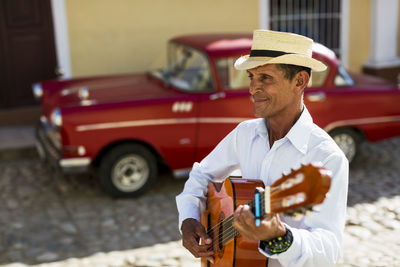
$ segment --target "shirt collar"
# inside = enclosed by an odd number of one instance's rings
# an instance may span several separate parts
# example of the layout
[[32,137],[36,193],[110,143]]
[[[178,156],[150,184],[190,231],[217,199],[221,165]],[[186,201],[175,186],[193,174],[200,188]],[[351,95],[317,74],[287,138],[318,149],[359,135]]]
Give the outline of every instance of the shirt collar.
[[313,121],[311,116],[307,108],[304,105],[304,108],[300,117],[299,118],[287,134],[286,136],[290,141],[296,148],[297,149],[304,154],[307,152],[308,147],[308,143],[311,131],[311,129],[313,125]]
[[[308,142],[310,135],[310,129],[312,128],[313,122],[312,118],[307,108],[306,109],[305,105],[301,115],[299,118],[284,138],[289,140],[293,145],[297,149],[304,154],[307,152],[308,146]],[[267,140],[268,140],[267,122],[265,119],[261,119],[258,126],[256,129],[256,133]]]
[[268,121],[265,119],[260,119],[258,125],[256,129],[256,133],[260,136],[266,139],[267,141],[268,139],[268,134],[267,127]]

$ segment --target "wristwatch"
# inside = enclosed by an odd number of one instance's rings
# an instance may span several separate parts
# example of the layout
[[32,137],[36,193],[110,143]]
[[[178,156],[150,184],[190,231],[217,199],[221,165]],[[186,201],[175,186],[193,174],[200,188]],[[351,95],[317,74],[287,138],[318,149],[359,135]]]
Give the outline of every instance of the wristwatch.
[[285,227],[286,231],[285,235],[272,239],[267,241],[263,240],[260,241],[260,248],[269,254],[276,254],[284,252],[290,247],[293,241],[293,236],[291,232],[288,228]]

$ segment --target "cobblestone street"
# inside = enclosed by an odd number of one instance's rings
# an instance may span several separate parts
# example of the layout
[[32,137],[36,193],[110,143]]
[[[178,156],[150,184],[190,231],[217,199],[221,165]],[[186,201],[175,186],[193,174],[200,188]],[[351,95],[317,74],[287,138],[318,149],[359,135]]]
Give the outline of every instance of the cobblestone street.
[[[183,188],[184,180],[176,180],[167,174],[162,175],[154,188],[148,193],[137,199],[113,199],[105,195],[100,189],[96,179],[82,175],[63,176],[47,168],[36,158],[22,160],[4,161],[0,163],[0,266],[14,267],[31,266],[119,266],[123,267],[136,266],[199,266],[199,262],[180,246],[180,235],[177,228],[177,213],[175,205],[175,197]],[[358,158],[350,171],[350,181],[347,222],[344,243],[344,256],[340,266],[400,266],[400,138],[373,144],[364,144]]]

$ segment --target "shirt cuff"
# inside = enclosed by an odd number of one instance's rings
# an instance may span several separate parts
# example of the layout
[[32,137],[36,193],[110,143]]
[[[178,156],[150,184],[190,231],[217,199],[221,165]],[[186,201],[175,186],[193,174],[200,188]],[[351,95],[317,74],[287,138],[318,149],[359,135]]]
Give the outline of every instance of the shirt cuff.
[[294,259],[298,258],[301,253],[301,238],[298,233],[297,229],[292,228],[289,226],[285,224],[286,228],[290,230],[292,232],[293,240],[291,246],[284,252],[275,254],[271,254],[264,250],[260,248],[260,241],[258,248],[260,253],[261,253],[267,257],[278,260],[284,258],[286,262],[289,259]]
[[179,211],[179,231],[181,231],[182,222],[186,219],[189,218],[193,218],[201,222],[201,216],[200,212],[199,207],[193,204],[192,205],[188,204]]

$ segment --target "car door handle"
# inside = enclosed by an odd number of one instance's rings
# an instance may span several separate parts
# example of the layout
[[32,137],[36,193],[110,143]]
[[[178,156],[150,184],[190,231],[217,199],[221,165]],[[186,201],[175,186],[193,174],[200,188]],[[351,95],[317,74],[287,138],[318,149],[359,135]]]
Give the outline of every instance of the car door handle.
[[326,94],[323,92],[318,92],[314,93],[310,93],[307,95],[307,99],[311,102],[320,102],[325,100],[326,98]]
[[218,92],[220,93],[216,93],[212,94],[209,96],[210,100],[215,100],[221,98],[225,98],[226,95],[225,92]]

